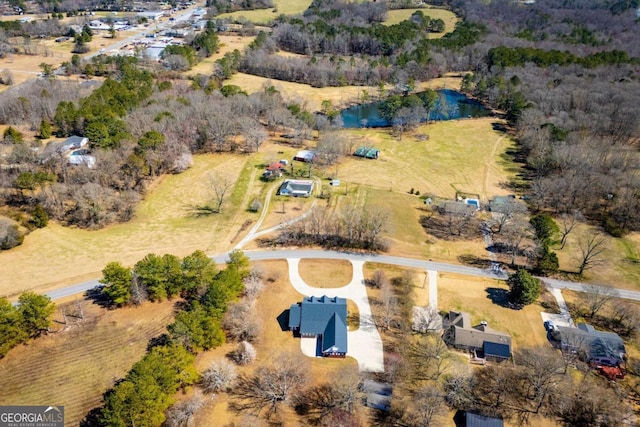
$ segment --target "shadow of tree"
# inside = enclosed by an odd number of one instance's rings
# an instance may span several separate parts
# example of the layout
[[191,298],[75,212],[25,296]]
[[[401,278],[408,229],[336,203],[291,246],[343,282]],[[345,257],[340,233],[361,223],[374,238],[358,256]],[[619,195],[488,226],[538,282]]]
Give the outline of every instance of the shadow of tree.
[[482,258],[475,255],[469,254],[462,254],[457,257],[459,262],[465,265],[471,266],[479,268],[490,268],[492,264],[496,264],[488,259]]
[[97,286],[93,288],[86,291],[84,295],[86,299],[99,306],[105,308],[113,309],[114,307],[111,302],[105,295],[102,290],[102,286]]
[[489,287],[484,290],[487,292],[487,298],[491,300],[495,304],[507,308],[516,308],[509,302],[508,295],[508,290],[500,288]]
[[186,208],[190,216],[197,217],[202,217],[220,213],[217,209],[209,205],[187,205]]

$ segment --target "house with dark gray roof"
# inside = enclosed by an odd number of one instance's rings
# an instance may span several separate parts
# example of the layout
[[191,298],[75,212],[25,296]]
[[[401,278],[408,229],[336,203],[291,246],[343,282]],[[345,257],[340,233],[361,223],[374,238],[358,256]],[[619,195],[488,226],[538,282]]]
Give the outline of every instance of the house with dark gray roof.
[[308,197],[312,194],[314,186],[314,182],[311,180],[285,180],[278,190],[279,195],[299,197]]
[[347,352],[347,328],[346,324],[347,312],[346,299],[337,297],[316,297],[312,296],[304,298],[301,302],[291,305],[289,312],[289,329],[299,334],[303,337],[316,337],[319,341],[319,350],[322,356],[329,357],[345,357]]
[[474,215],[478,209],[477,205],[465,203],[464,201],[458,201],[449,200],[442,202],[439,206],[440,213],[445,214],[466,217]]
[[489,360],[502,361],[511,358],[511,339],[510,335],[493,329],[484,322],[472,327],[470,313],[450,311],[444,318],[445,331],[443,335],[443,340],[449,345],[457,349],[463,349],[473,351],[479,356]]
[[606,365],[617,366],[621,364],[626,356],[626,349],[623,341],[617,333],[595,330],[592,325],[584,323],[578,323],[576,328],[571,327],[557,326],[549,335],[563,351],[574,352],[579,352],[581,357],[587,362],[596,361],[598,362],[607,361]]

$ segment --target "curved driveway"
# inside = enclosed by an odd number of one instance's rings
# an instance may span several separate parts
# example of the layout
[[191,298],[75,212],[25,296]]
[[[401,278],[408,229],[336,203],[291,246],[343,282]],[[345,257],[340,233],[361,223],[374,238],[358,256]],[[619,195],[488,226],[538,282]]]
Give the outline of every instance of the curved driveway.
[[[330,297],[339,297],[353,300],[359,309],[359,329],[348,332],[348,356],[355,358],[358,362],[360,371],[384,372],[383,344],[373,318],[366,290],[363,271],[364,261],[351,261],[353,268],[353,274],[352,279],[348,285],[338,288],[320,288],[312,287],[305,283],[299,273],[299,258],[287,258],[289,269],[289,280],[294,289],[305,296],[319,296],[326,295]],[[309,356],[315,356],[315,339],[309,351],[305,351],[306,345],[305,340],[301,340],[302,351]]]

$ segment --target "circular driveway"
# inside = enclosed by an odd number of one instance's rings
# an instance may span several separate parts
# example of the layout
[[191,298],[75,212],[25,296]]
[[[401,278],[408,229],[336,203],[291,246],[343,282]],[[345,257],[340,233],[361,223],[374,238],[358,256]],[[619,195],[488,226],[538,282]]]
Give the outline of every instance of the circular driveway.
[[[359,260],[350,260],[353,267],[353,276],[351,282],[344,287],[332,289],[311,287],[303,281],[299,273],[299,258],[287,258],[290,281],[295,290],[306,296],[320,296],[339,297],[352,300],[358,307],[360,319],[358,329],[354,331],[348,331],[348,350],[347,355],[356,359],[358,363],[360,371],[377,372],[384,372],[384,355],[382,341],[373,318],[366,290],[363,269],[365,261]],[[315,357],[315,340],[303,339],[301,343],[301,350],[308,356]]]

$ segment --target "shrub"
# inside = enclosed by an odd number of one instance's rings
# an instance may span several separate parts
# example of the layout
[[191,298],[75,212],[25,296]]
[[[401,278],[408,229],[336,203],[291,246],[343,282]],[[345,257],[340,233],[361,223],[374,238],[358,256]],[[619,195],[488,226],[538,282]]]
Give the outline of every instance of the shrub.
[[4,217],[0,217],[0,249],[5,250],[10,249],[19,245],[23,243],[24,237],[20,230],[18,223],[8,218]]
[[262,202],[258,199],[253,199],[249,207],[249,211],[253,212],[257,212],[261,210],[262,208]]
[[49,218],[47,213],[44,208],[40,205],[36,205],[33,214],[31,221],[36,228],[45,228],[48,223]]

